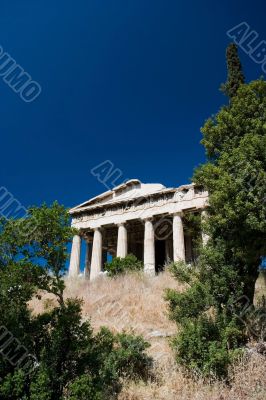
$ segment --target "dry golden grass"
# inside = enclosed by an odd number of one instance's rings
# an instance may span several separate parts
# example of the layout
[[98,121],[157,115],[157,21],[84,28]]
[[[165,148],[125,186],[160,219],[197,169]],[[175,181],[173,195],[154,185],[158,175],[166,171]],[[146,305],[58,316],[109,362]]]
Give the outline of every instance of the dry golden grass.
[[[125,382],[124,388],[118,400],[231,400],[266,400],[266,360],[262,356],[254,355],[248,360],[242,362],[232,370],[232,381],[230,387],[217,382],[209,384],[200,380],[193,380],[186,377],[177,367],[174,360],[174,356],[169,345],[169,336],[175,334],[177,326],[168,319],[166,303],[163,299],[164,290],[168,288],[185,289],[179,284],[166,272],[150,279],[142,274],[123,276],[113,279],[102,277],[92,283],[82,279],[76,280],[66,279],[66,297],[78,297],[83,299],[83,319],[90,319],[93,327],[96,331],[102,326],[107,326],[114,332],[133,330],[136,334],[141,334],[152,344],[149,352],[155,360],[155,381],[146,384]],[[55,301],[51,296],[44,295],[41,301],[33,300],[30,305],[35,313],[41,313],[46,308],[54,307]]]
[[[156,330],[167,334],[175,332],[176,328],[175,324],[170,321],[167,314],[167,307],[163,297],[165,288],[175,288],[182,291],[182,286],[175,281],[167,272],[158,276],[150,278],[142,274],[132,274],[111,279],[103,276],[91,283],[83,279],[74,280],[70,279],[66,279],[66,284],[65,297],[77,297],[83,299],[83,318],[91,320],[92,327],[97,330],[102,326],[106,326],[115,332],[128,331],[133,329],[137,333],[148,337],[150,333]],[[56,300],[50,295],[43,295],[41,302],[35,298],[30,304],[35,313],[41,313],[47,308],[52,307]]]
[[157,382],[146,384],[139,384],[129,383],[125,385],[123,390],[119,397],[119,400],[212,400],[265,400],[266,396],[266,379],[265,375],[266,369],[266,360],[260,356],[254,356],[248,361],[242,362],[236,367],[232,373],[233,378],[230,386],[218,382],[210,384],[204,382],[200,379],[194,380],[185,377],[180,370],[178,370],[173,361],[157,367],[157,374],[158,378]]

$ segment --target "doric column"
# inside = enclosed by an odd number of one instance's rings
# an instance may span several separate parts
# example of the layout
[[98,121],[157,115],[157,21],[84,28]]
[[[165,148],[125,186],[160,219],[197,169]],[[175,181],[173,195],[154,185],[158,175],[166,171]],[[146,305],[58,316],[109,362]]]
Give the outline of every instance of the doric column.
[[144,243],[144,272],[150,275],[155,275],[155,249],[154,228],[153,223],[150,219],[146,219],[145,222]]
[[127,249],[128,245],[127,240],[127,229],[125,225],[125,223],[122,223],[118,225],[118,230],[117,249],[117,257],[124,258],[126,257],[127,253]]
[[91,242],[87,242],[86,245],[86,253],[85,262],[84,277],[88,279],[90,275],[91,264],[92,250],[92,244]]
[[185,261],[185,251],[184,234],[182,218],[181,213],[178,213],[173,215],[173,256],[174,262],[181,261]]
[[79,235],[75,235],[73,238],[72,245],[71,255],[70,259],[69,274],[70,277],[78,277],[78,276],[80,272],[80,262],[81,242],[81,238]]
[[90,276],[90,280],[94,279],[98,276],[101,271],[102,263],[102,234],[99,228],[96,228],[94,232],[93,243],[92,252],[91,267]]
[[[202,229],[202,242],[203,246],[207,246],[206,245],[209,239],[209,235],[207,235]],[[203,225],[206,221],[208,217],[208,214],[206,210],[203,210],[201,213],[201,221]]]
[[165,248],[166,262],[167,264],[171,262],[173,259],[172,242],[173,241],[169,239],[171,238],[167,238],[165,241]]

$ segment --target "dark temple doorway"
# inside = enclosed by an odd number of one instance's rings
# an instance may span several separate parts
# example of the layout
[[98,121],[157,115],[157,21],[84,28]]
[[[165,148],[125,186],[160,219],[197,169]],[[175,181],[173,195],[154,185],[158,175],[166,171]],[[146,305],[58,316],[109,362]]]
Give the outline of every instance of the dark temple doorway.
[[166,249],[165,240],[156,240],[155,243],[155,267],[156,273],[158,273],[164,270],[164,268],[166,257]]

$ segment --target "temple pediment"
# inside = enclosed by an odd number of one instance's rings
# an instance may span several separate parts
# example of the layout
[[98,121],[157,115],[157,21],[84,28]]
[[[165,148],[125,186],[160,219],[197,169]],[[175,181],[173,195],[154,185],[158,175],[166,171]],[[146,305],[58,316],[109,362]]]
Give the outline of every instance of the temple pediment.
[[208,199],[208,194],[204,189],[193,184],[184,185],[174,188],[166,188],[164,185],[156,183],[143,183],[137,179],[131,179],[111,190],[105,192],[71,209],[70,213],[72,217],[72,226],[78,229],[93,229],[98,226],[109,226],[113,224],[118,224],[122,221],[129,221],[155,217],[159,215],[170,215],[176,213],[190,212],[206,207]]
[[[72,214],[86,210],[90,208],[94,208],[98,206],[110,205],[113,203],[117,203],[132,200],[151,195],[158,193],[162,193],[167,190],[165,186],[161,184],[147,184],[143,183],[137,179],[131,179],[120,185],[111,190],[105,192],[71,209],[70,212]],[[172,190],[172,188],[169,189]]]

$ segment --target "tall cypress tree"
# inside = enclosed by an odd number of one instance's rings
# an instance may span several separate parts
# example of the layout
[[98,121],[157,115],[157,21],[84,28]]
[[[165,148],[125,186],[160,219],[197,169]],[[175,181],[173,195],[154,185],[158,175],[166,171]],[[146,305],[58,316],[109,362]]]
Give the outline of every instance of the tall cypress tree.
[[235,96],[240,85],[244,83],[245,79],[240,59],[239,59],[237,46],[233,43],[230,43],[226,50],[227,68],[227,79],[226,83],[222,84],[221,87],[222,92],[228,96],[231,100]]
[[209,193],[208,216],[203,223],[203,232],[209,236],[207,244],[201,248],[195,269],[181,263],[172,264],[171,269],[175,277],[187,284],[187,290],[180,292],[173,289],[168,290],[166,297],[169,302],[171,318],[177,322],[179,330],[173,344],[176,351],[177,361],[189,369],[213,376],[226,377],[228,373],[228,367],[239,354],[239,348],[245,344],[248,338],[259,340],[266,340],[266,321],[261,317],[266,315],[264,302],[254,302],[255,287],[261,255],[266,255],[266,203],[265,199],[266,187],[266,82],[262,79],[245,84],[235,45],[230,45],[227,50],[228,80],[224,86],[224,93],[229,96],[230,104],[221,108],[217,114],[208,119],[202,129],[203,137],[202,142],[206,149],[208,160],[195,171],[193,178],[194,183],[206,189]]

